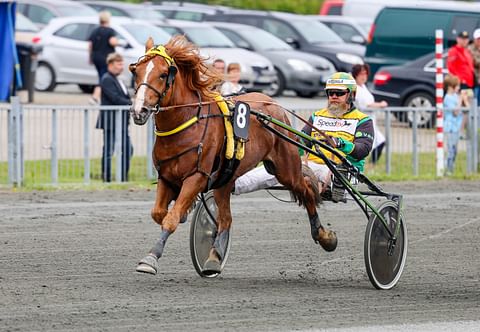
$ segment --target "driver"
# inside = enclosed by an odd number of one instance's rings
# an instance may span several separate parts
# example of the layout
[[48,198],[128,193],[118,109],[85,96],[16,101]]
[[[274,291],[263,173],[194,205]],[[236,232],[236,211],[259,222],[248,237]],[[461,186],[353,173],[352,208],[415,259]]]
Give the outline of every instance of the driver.
[[[328,104],[326,108],[314,112],[309,118],[308,122],[331,138],[327,143],[336,149],[362,173],[364,169],[365,159],[371,151],[374,137],[373,121],[366,115],[354,107],[356,88],[356,82],[350,74],[343,72],[339,72],[334,74],[327,80],[325,90],[328,100]],[[236,180],[233,194],[237,195],[271,187],[278,184],[277,178],[266,171],[265,166],[260,166],[246,173]],[[322,159],[312,154],[307,154],[303,159],[313,171],[321,183],[322,192],[328,188],[331,182],[331,173]],[[321,141],[324,137],[306,124],[301,131]],[[328,158],[338,164],[340,160],[334,155],[326,150],[320,149]]]

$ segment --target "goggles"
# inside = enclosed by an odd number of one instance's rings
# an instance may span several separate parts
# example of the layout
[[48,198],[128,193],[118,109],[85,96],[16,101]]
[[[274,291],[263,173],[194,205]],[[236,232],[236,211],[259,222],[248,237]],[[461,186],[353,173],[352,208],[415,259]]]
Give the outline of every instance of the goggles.
[[348,92],[348,90],[333,90],[328,89],[330,90],[326,90],[326,93],[328,97],[331,97],[335,95],[338,97],[341,97],[347,94]]

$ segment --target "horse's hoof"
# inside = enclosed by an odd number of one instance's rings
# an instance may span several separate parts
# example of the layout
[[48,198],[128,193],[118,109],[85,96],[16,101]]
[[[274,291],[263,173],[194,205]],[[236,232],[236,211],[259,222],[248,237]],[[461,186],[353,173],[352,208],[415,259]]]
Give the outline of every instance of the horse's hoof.
[[210,259],[205,262],[202,272],[206,275],[210,275],[219,274],[221,273],[221,265],[219,261],[217,260]]
[[142,259],[138,264],[136,270],[138,272],[156,275],[158,268],[158,259],[152,255],[148,255]]
[[320,236],[319,240],[320,244],[325,251],[330,252],[334,251],[336,248],[338,243],[336,235],[337,234],[333,231],[327,231],[323,233],[323,236]]

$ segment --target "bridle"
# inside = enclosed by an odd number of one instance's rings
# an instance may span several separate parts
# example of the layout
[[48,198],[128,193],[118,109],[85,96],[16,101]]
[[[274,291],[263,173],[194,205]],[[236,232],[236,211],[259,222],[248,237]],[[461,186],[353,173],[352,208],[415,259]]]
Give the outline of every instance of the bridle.
[[175,80],[175,76],[178,70],[172,57],[168,55],[164,46],[162,45],[157,45],[148,50],[145,55],[140,58],[137,62],[138,63],[132,64],[136,67],[138,64],[148,60],[156,56],[161,56],[165,60],[169,67],[166,79],[165,89],[161,92],[153,86],[147,82],[143,82],[138,85],[135,90],[135,96],[139,88],[143,85],[152,90],[158,95],[157,103],[152,107],[143,106],[150,112],[157,114],[162,110],[160,104],[163,99],[171,86],[172,88]]

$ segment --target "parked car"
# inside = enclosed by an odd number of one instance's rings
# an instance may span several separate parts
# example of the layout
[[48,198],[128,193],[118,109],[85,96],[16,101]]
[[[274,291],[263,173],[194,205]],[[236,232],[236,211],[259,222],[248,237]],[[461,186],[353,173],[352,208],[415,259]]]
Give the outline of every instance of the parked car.
[[[70,17],[54,19],[38,34],[37,42],[41,42],[44,47],[39,59],[35,85],[36,89],[43,91],[52,91],[57,84],[68,83],[78,84],[83,91],[90,91],[91,87],[98,83],[97,73],[93,65],[89,63],[88,54],[88,38],[91,32],[98,24],[98,17]],[[159,28],[141,21],[128,18],[112,18],[110,26],[115,30],[117,38],[125,40],[125,47],[119,47],[115,49],[124,56],[126,63],[136,62],[138,58],[145,53],[145,43],[149,36],[153,37],[157,43],[165,43],[171,38],[170,34]],[[126,83],[131,82],[131,74],[126,68],[121,77]]]
[[435,29],[442,29],[444,33],[444,45],[445,49],[455,44],[457,33],[467,30],[471,35],[475,29],[480,26],[480,5],[458,1],[428,1],[424,1],[411,3],[407,2],[395,5],[388,5],[380,11],[375,21],[370,34],[371,40],[367,47],[365,60],[370,66],[373,75],[380,66],[398,65],[417,58],[433,51],[435,47]]
[[15,38],[16,42],[31,43],[33,42],[33,39],[40,30],[36,25],[22,14],[18,12],[16,13],[15,28]]
[[[384,100],[388,102],[390,106],[429,107],[435,107],[435,75],[436,71],[434,53],[430,53],[415,60],[402,65],[381,67],[374,76],[374,84],[372,92],[376,100]],[[415,112],[417,115],[417,126],[432,127],[435,123],[435,112]],[[403,121],[408,121],[411,125],[413,121],[413,112],[406,113],[395,113],[396,117]],[[448,69],[443,69],[444,74],[448,73]],[[446,52],[443,57],[446,58]]]
[[152,9],[163,14],[166,18],[171,19],[194,21],[201,22],[205,21],[207,16],[213,16],[224,11],[225,9],[229,9],[229,7],[216,5],[209,5],[185,2],[183,1],[178,2],[172,1],[168,1],[170,2],[165,2],[160,5],[155,4],[150,6]]
[[343,39],[344,42],[349,43],[355,43],[363,45],[366,45],[368,37],[368,34],[373,23],[373,20],[368,18],[361,18],[342,16],[330,15],[326,16],[318,15],[312,15],[311,17],[315,19],[324,24],[332,30]]
[[281,95],[284,89],[290,89],[295,91],[300,97],[312,97],[322,90],[328,77],[335,72],[335,68],[333,64],[325,58],[308,53],[295,50],[288,44],[264,30],[251,26],[233,23],[215,22],[211,23],[229,38],[238,47],[254,51],[268,58],[273,64],[275,68],[277,76],[277,82],[272,87],[271,95],[275,96]]
[[222,59],[228,64],[234,62],[239,63],[241,68],[241,73],[240,84],[248,91],[260,91],[268,94],[272,93],[271,87],[276,81],[276,73],[273,65],[270,60],[261,55],[251,51],[236,47],[235,44],[222,33],[209,24],[197,22],[192,22],[177,20],[169,20],[169,22],[159,26],[173,34],[185,34],[188,40],[192,42],[198,46],[202,55],[207,58],[212,62],[218,58]]
[[98,12],[105,11],[109,11],[113,17],[127,17],[144,20],[154,24],[156,20],[157,21],[165,21],[165,16],[158,12],[153,10],[148,10],[149,6],[137,4],[121,2],[111,1],[82,1],[82,3],[92,8]]
[[17,11],[24,15],[41,28],[48,24],[51,19],[58,17],[85,16],[96,16],[98,15],[95,10],[81,3],[64,0],[17,0]]
[[212,17],[208,17],[209,20],[244,24],[256,26],[269,32],[288,43],[298,50],[318,55],[326,58],[334,64],[337,71],[350,71],[354,64],[364,63],[362,59],[365,49],[363,45],[345,43],[342,39],[325,25],[310,18],[304,16],[286,13],[245,10],[230,10]]

